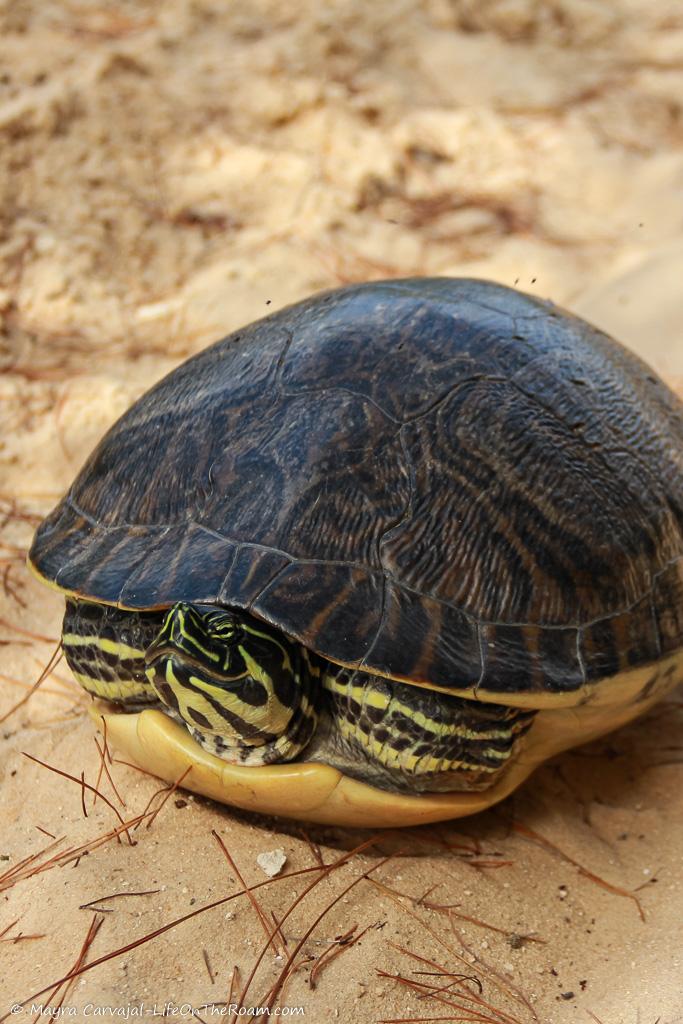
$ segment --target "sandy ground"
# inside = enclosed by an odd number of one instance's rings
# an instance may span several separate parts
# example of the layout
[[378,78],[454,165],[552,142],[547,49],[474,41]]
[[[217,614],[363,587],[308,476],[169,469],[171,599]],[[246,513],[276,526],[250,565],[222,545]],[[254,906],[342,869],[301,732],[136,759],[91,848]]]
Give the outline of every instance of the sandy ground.
[[[364,3],[209,2],[49,3],[11,2],[0,5],[0,417],[0,720],[2,830],[0,834],[0,1014],[18,1001],[17,1021],[34,1019],[40,1003],[81,1019],[124,1014],[184,1018],[217,1019],[230,994],[244,1005],[303,1007],[305,1021],[455,1020],[600,1024],[672,1024],[683,1019],[683,700],[680,694],[609,739],[557,758],[497,810],[452,825],[380,837],[324,878],[287,914],[319,871],[273,882],[255,893],[264,918],[244,896],[205,911],[205,904],[263,880],[257,854],[282,847],[288,872],[333,863],[369,836],[256,821],[178,791],[118,842],[111,830],[143,813],[160,784],[116,761],[98,783],[110,806],[80,785],[97,783],[100,759],[84,700],[62,662],[31,698],[16,708],[54,649],[60,626],[61,600],[28,578],[22,562],[35,522],[53,505],[98,437],[137,395],[187,355],[241,324],[325,286],[385,276],[464,274],[489,277],[552,298],[597,321],[650,359],[675,384],[683,375],[683,220],[683,17],[678,0],[434,0]],[[82,960],[86,966],[119,950],[56,993],[54,984]],[[283,925],[247,987],[274,915]],[[125,952],[121,948],[197,910],[196,916]],[[59,776],[26,754],[74,776]],[[277,992],[290,962],[297,970]]]

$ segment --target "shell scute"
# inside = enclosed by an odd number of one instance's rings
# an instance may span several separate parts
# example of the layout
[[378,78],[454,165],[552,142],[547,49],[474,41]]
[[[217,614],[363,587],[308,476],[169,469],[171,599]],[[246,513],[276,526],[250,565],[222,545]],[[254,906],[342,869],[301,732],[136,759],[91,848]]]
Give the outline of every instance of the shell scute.
[[498,624],[483,624],[481,628],[484,668],[484,672],[477,692],[493,692],[508,695],[522,690],[531,693],[572,693],[581,689],[585,682],[584,672],[578,652],[578,630],[574,628],[543,628],[536,625],[520,626]]
[[341,563],[296,562],[283,569],[250,605],[252,611],[292,635],[297,635],[305,645],[317,650],[335,649],[337,661],[361,665],[380,626],[382,578],[365,568]]
[[186,525],[167,527],[155,533],[148,532],[144,544],[144,556],[126,580],[119,594],[118,601],[121,605],[136,607],[154,607],[185,600],[185,594],[192,593],[194,602],[211,603],[217,599],[230,557],[236,546],[192,522]]
[[587,681],[594,682],[602,678],[613,676],[623,670],[658,659],[663,654],[658,617],[658,606],[653,602],[653,593],[649,593],[623,613],[599,620],[582,628],[582,651]]
[[481,674],[481,662],[476,622],[459,609],[399,585],[386,578],[381,623],[371,648],[366,657],[366,663],[379,672],[412,681],[424,683],[434,682],[442,686],[463,689],[474,687]]
[[683,646],[683,559],[678,559],[656,575],[653,587],[653,601],[657,614],[658,630],[662,652],[667,654],[677,650]]
[[218,603],[232,604],[244,608],[249,608],[275,578],[292,560],[280,552],[245,544],[236,546],[235,551],[216,597]]
[[228,443],[217,455],[212,466],[212,488],[220,500],[208,499],[198,519],[238,542],[251,543],[286,551],[292,558],[344,561],[380,568],[376,550],[380,536],[401,516],[407,500],[408,481],[397,427],[372,405],[344,390],[323,396],[301,395],[280,398],[266,413],[271,428],[265,439],[260,432],[235,444]]

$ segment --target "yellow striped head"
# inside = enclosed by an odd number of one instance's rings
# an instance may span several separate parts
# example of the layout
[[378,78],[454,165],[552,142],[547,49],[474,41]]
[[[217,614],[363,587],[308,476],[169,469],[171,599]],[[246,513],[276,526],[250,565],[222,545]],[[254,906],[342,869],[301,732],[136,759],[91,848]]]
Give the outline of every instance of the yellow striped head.
[[219,681],[237,681],[249,673],[241,649],[244,645],[245,633],[234,613],[218,607],[178,603],[168,612],[158,635],[145,653],[145,660],[148,665],[153,665],[166,656],[172,656],[196,667]]
[[203,744],[233,763],[252,764],[291,759],[304,747],[315,729],[316,716],[309,698],[307,673],[301,673],[301,659],[298,647],[264,624],[238,612],[218,607],[178,603],[168,611],[158,634],[145,653],[147,678],[163,703],[183,721]]

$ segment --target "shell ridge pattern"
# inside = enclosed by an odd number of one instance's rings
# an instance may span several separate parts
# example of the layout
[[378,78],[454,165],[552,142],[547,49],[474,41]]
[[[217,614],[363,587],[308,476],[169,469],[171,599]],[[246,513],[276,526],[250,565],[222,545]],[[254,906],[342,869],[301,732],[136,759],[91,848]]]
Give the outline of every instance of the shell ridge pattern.
[[544,631],[556,631],[577,630],[581,631],[597,624],[607,622],[631,611],[643,600],[652,594],[654,587],[654,582],[669,569],[683,560],[683,555],[674,558],[668,562],[656,573],[652,577],[653,585],[638,595],[635,600],[613,612],[582,622],[573,620],[559,624],[520,620],[506,620],[484,619],[476,617],[461,607],[433,593],[421,590],[402,582],[396,581],[396,586],[405,591],[425,596],[461,614],[477,625],[499,627],[503,626],[523,629],[538,628]]
[[[273,360],[267,377],[271,378],[269,389],[273,395],[270,405],[271,409],[275,409],[284,395],[282,376],[286,360],[294,338],[294,333],[285,323],[284,330],[286,336],[281,349]],[[210,492],[205,496],[204,509],[209,509],[210,505],[209,499],[213,493],[215,478],[215,468],[223,453],[219,457],[213,459],[209,466],[208,475],[210,486]],[[284,428],[281,427],[264,436],[256,449],[256,454],[267,444],[272,442],[276,438],[279,431]]]
[[[635,431],[643,429],[643,421],[654,414],[649,403],[642,400],[631,378],[620,373],[619,356],[627,361],[633,357],[629,352],[611,351],[611,345],[607,352],[588,352],[589,367],[582,370],[567,352],[561,351],[543,365],[555,371],[551,375],[561,391],[567,392],[566,381],[558,370],[569,369],[571,382],[582,384],[582,395],[589,391],[591,402],[580,409],[578,425],[567,421],[576,437],[591,450],[593,458],[597,457],[608,472],[615,475],[640,511],[644,521],[649,523],[656,514],[655,527],[665,553],[680,552],[681,546],[679,526],[681,519],[681,507],[673,501],[670,488],[666,487],[664,474],[655,472],[652,465],[643,456]],[[629,423],[622,417],[608,416],[605,411],[604,390],[610,383],[605,367],[615,374],[624,393],[618,393],[617,398],[622,406],[640,410]],[[681,466],[681,457],[675,458],[676,450],[668,432],[660,437],[661,420],[650,423],[667,466],[674,475]],[[549,403],[544,403],[531,385],[524,386],[523,379],[533,363],[515,372],[510,382],[557,419],[561,419]],[[649,370],[641,383],[647,389],[645,397],[651,397],[652,385],[657,398],[662,384],[655,375]],[[595,332],[603,343],[612,341],[600,332]],[[594,441],[585,435],[594,434]]]
[[[571,560],[580,549],[594,561],[596,554],[595,548],[586,547],[585,531],[581,531],[581,518],[575,519],[576,527],[572,526],[573,518],[568,512],[571,507],[572,492],[565,493],[561,488],[548,486],[548,481],[553,479],[547,475],[556,471],[552,469],[544,470],[542,463],[537,460],[531,464],[535,475],[520,474],[512,460],[504,457],[503,465],[508,473],[508,484],[516,487],[526,494],[528,510],[536,516],[542,512],[547,518],[541,529],[535,532],[535,544],[541,537],[553,542],[554,546],[552,550],[553,564],[559,565],[567,555]],[[607,467],[608,472],[602,474],[604,480],[609,483],[611,508],[617,516],[617,523],[621,520],[628,524],[627,509],[621,489],[615,486],[614,475],[602,455],[598,452],[602,465]],[[646,532],[648,523],[647,506],[643,508],[646,499],[641,497],[638,503],[641,509],[639,520],[644,526],[637,534],[632,529],[630,541],[642,544],[653,542]],[[580,477],[583,486],[598,502],[597,509],[603,508],[605,495],[602,491],[597,491],[587,464]],[[628,598],[632,597],[636,585],[641,579],[640,565],[631,565],[629,581],[624,577],[627,587]],[[545,413],[567,436],[574,436],[569,430],[569,424],[551,408]],[[505,450],[493,444],[490,455],[481,451],[477,454],[486,461],[496,461],[499,451]],[[607,515],[603,514],[600,528],[608,543],[613,539],[612,531],[608,526]],[[577,470],[576,460],[573,455],[568,462],[561,450],[563,446],[553,445],[572,472]],[[525,400],[537,407],[545,406],[535,395],[527,395],[526,391],[522,390]],[[574,553],[567,550],[565,541],[567,532],[573,535]],[[660,544],[660,551],[666,555],[671,552],[672,544]],[[610,573],[612,567],[606,561],[601,570],[607,577]],[[558,499],[570,503],[567,510],[557,503]],[[526,445],[527,432],[524,428],[519,435]],[[552,539],[554,528],[553,524],[561,529],[561,533]],[[543,423],[535,423],[536,432],[543,431]],[[457,456],[461,460],[467,457],[467,452],[459,451]],[[477,443],[477,439],[471,431],[469,437],[471,442]],[[550,504],[544,500],[544,493],[548,494]],[[512,386],[517,389],[517,384],[513,380]],[[511,508],[516,509],[516,504],[512,502]],[[665,533],[663,538],[666,543],[668,538]]]
[[420,410],[413,415],[409,415],[402,419],[394,417],[373,398],[361,392],[356,391],[349,387],[338,385],[331,385],[307,388],[299,387],[281,392],[284,397],[297,397],[304,394],[317,395],[324,395],[338,393],[346,393],[371,405],[392,422],[404,427],[417,422],[430,415],[442,405],[446,404],[456,392],[472,382],[485,381],[505,383],[510,379],[502,375],[482,372],[460,380],[446,390],[428,406]]
[[416,489],[416,471],[415,464],[407,447],[404,433],[406,428],[410,424],[404,423],[398,432],[399,440],[403,454],[404,462],[408,484],[408,490],[404,507],[394,523],[389,525],[377,539],[377,556],[379,564],[393,577],[390,569],[386,566],[382,549],[384,542],[389,535],[412,517],[414,500]]
[[381,600],[381,608],[378,626],[373,639],[361,662],[361,667],[365,666],[369,657],[375,648],[386,625],[388,614],[387,587],[389,578],[400,587],[391,570],[386,566],[383,549],[386,538],[394,531],[411,518],[416,486],[416,468],[405,438],[405,431],[410,421],[403,421],[398,432],[398,436],[403,458],[403,466],[408,483],[405,504],[393,524],[388,524],[384,531],[377,537],[376,546],[376,552],[377,560],[384,570],[383,574]]
[[375,632],[374,636],[359,663],[358,669],[361,670],[368,666],[368,661],[380,638],[386,624],[388,613],[387,588],[387,576],[385,572],[382,576],[380,613],[378,626]]
[[[600,623],[606,623],[631,611],[643,600],[652,596],[657,579],[674,566],[683,561],[683,555],[679,555],[667,561],[657,572],[653,573],[649,587],[628,604],[607,615],[599,616],[583,622],[572,621],[561,624],[543,623],[521,620],[506,621],[502,620],[477,618],[462,607],[429,591],[423,591],[418,588],[392,578],[395,585],[401,590],[420,596],[424,596],[461,614],[478,626],[503,626],[524,629],[536,626],[547,631],[575,629],[582,633],[587,629]],[[343,560],[313,559],[304,559],[296,558],[287,551],[270,546],[239,541],[224,534],[214,534],[219,538],[235,545],[233,559],[241,548],[252,548],[282,555],[290,560],[277,575],[292,566],[319,565],[336,565],[367,570],[367,566],[362,563]],[[167,532],[170,528],[170,524],[155,524],[145,528],[160,533]],[[91,517],[85,517],[99,530],[110,532],[118,528],[93,522]],[[269,580],[254,600],[260,599],[274,583],[275,579]],[[377,570],[368,573],[378,577],[385,575]],[[78,514],[82,514],[76,505],[72,505]],[[128,576],[134,575],[134,568]],[[121,524],[135,526],[140,524]]]
[[[471,500],[465,516],[461,521],[459,533],[467,538],[476,534],[476,519],[471,525],[467,517],[475,517],[484,513],[487,518],[487,530],[498,538],[498,553],[501,559],[503,550],[507,548],[525,564],[525,572],[530,579],[533,575],[534,563],[532,555],[518,529],[508,521],[510,517],[501,517],[500,501],[495,493],[490,492],[484,481],[481,487],[477,487],[477,479],[472,475],[473,471],[472,466],[463,465],[459,472],[452,471],[451,482],[457,481],[462,492],[471,494]],[[486,469],[492,479],[498,479],[498,469],[494,460],[484,459],[481,451],[472,457],[480,470]],[[486,573],[495,578],[499,578],[495,561],[486,565]],[[445,429],[436,432],[441,436],[445,436]]]
[[[549,403],[541,401],[541,397],[534,392],[523,387],[518,378],[522,377],[532,364],[531,363],[509,378],[509,383],[527,398],[536,404],[559,423],[565,426],[570,426],[574,434],[586,448],[595,453],[608,470],[612,468],[603,450],[604,446],[596,442],[591,442],[580,429],[575,429],[558,415]],[[626,489],[635,497],[639,498],[641,493],[633,489],[633,478],[620,472],[619,463],[617,463],[619,479],[623,482]],[[636,453],[636,459],[645,470],[651,482],[661,491],[657,478]],[[598,415],[597,418],[601,426],[613,434],[617,433],[618,427],[608,420]],[[629,448],[618,446],[610,449],[610,454],[617,453],[627,454],[629,457],[633,454]],[[538,363],[543,361],[539,358]]]
[[[457,544],[462,548],[466,566],[468,556],[466,552],[467,545],[484,531],[490,535],[495,532],[496,548],[493,554],[494,561],[487,560],[485,574],[479,573],[477,586],[486,585],[484,575],[499,580],[498,598],[506,596],[501,590],[503,577],[495,562],[496,551],[502,560],[506,548],[508,562],[515,558],[518,575],[523,562],[527,563],[525,571],[530,585],[534,569],[534,562],[524,539],[503,514],[498,494],[501,469],[498,465],[496,452],[470,450],[467,443],[454,452],[447,442],[448,422],[457,420],[452,411],[444,423],[429,430],[428,438],[417,435],[415,442],[421,452],[433,437],[440,437],[446,453],[434,451],[434,459],[448,465],[448,501],[444,498],[438,511],[439,519],[455,524],[447,538],[449,547]],[[437,476],[435,480],[428,476],[422,483],[422,506],[421,525],[415,525],[411,535],[413,565],[416,545],[420,544],[423,550],[423,562],[421,587],[427,595],[435,596],[434,588],[426,585],[425,573],[442,575],[439,562],[435,560],[435,544],[430,533],[433,529],[432,515],[429,494],[436,489],[437,493],[445,493]],[[496,620],[492,617],[483,614],[474,616],[478,620]],[[470,496],[464,504],[461,499],[466,495]],[[456,602],[452,602],[455,607],[462,607]],[[471,587],[467,593],[471,598]]]
[[[639,423],[651,414],[654,408],[653,397],[658,407],[663,402],[667,404],[666,411],[671,423],[675,419],[679,429],[678,440],[683,439],[683,416],[680,409],[673,409],[662,382],[647,364],[633,353],[598,329],[592,329],[591,340],[598,343],[600,359],[596,368],[596,353],[593,349],[587,353],[591,363],[590,369],[601,369],[606,365],[620,376],[620,381],[626,392],[624,396],[620,396],[623,411],[632,410]],[[593,410],[594,415],[611,430],[626,440],[628,446],[622,450],[641,465],[646,475],[656,484],[660,483],[658,475],[642,458],[641,452],[633,437],[626,432],[624,420],[612,417],[608,419],[602,412],[600,400],[600,384],[602,379],[599,374],[587,373],[581,383],[590,390],[597,400]],[[631,368],[635,365],[641,372],[640,380],[634,380],[632,376],[623,373],[624,366]],[[635,384],[647,387],[648,392],[644,397]],[[683,463],[679,455],[678,467]],[[650,402],[641,401],[646,396]],[[559,362],[560,354],[554,359]],[[669,453],[673,455],[674,451],[670,449]],[[662,426],[657,422],[656,427]]]
[[453,385],[436,399],[432,404],[421,410],[413,416],[408,416],[402,421],[402,426],[406,426],[417,423],[434,413],[439,411],[441,407],[447,404],[461,389],[472,383],[485,382],[505,382],[507,378],[490,373],[481,372],[459,380],[457,384]]
[[323,395],[339,393],[348,394],[372,406],[381,414],[393,423],[401,425],[405,422],[394,417],[373,398],[361,392],[356,391],[349,387],[340,385],[327,385],[320,387],[299,387],[287,389],[282,392],[283,397],[287,397],[296,398],[302,395]]
[[[571,629],[577,629],[580,633],[592,626],[615,619],[631,611],[645,598],[652,596],[657,579],[674,566],[683,561],[683,553],[670,559],[651,576],[650,585],[628,604],[608,614],[585,621],[570,621],[559,625],[520,620],[509,620],[481,619],[469,613],[462,607],[429,591],[423,591],[404,582],[391,578],[399,589],[421,596],[425,596],[463,615],[478,626],[506,626],[524,629],[537,626],[544,630],[553,631]],[[219,538],[233,544],[238,548],[250,547],[279,554],[291,560],[281,571],[295,565],[336,565],[367,570],[367,566],[363,563],[344,560],[314,559],[296,558],[286,550],[251,542],[243,542],[222,533],[216,533]],[[67,496],[66,501],[74,510],[98,530],[109,532],[119,528],[99,523],[81,509]],[[144,524],[146,530],[161,533],[170,529],[174,524]],[[254,600],[261,597],[271,586],[274,581],[270,580]],[[377,570],[370,571],[370,575],[379,576],[383,574]],[[123,527],[142,525],[134,523],[121,523]],[[201,523],[196,525],[204,530]],[[207,528],[206,532],[215,533]],[[131,577],[135,570],[130,573]]]
[[[550,405],[541,401],[539,396],[529,392],[522,388],[516,380],[511,379],[510,384],[522,394],[529,399],[562,427],[568,427],[567,423],[554,411]],[[572,430],[573,435],[588,449],[595,453],[603,465],[609,469],[610,467],[605,456],[600,450],[600,446],[593,444],[580,432]],[[586,483],[598,503],[603,500],[603,496],[590,478],[586,478]],[[640,497],[640,495],[633,491],[632,487],[625,483],[626,488],[633,497]],[[625,482],[625,478],[620,475],[620,479]]]

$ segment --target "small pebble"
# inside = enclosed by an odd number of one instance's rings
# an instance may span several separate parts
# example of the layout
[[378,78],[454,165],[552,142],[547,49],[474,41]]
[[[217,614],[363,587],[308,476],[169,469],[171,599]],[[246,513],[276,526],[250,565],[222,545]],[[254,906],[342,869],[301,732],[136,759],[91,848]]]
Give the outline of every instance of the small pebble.
[[265,851],[257,855],[256,859],[259,866],[268,877],[273,877],[280,873],[286,862],[287,858],[283,848],[276,848],[275,850],[269,851]]

